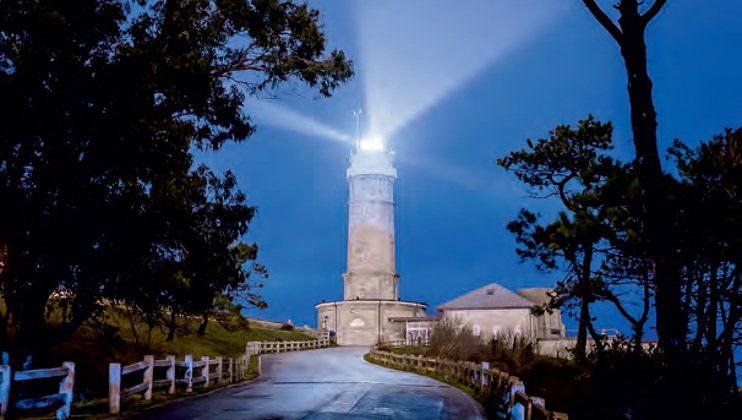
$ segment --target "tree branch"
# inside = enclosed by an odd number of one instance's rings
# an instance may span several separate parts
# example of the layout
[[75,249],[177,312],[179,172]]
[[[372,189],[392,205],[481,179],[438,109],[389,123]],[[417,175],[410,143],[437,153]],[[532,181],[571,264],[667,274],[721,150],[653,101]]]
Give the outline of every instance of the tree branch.
[[645,26],[647,24],[658,14],[665,4],[667,0],[656,0],[648,10],[642,16],[642,20]]
[[605,297],[609,302],[613,303],[616,308],[621,314],[627,320],[634,326],[638,325],[638,320],[631,315],[624,307],[620,302],[620,301],[614,294],[610,294]]
[[608,16],[603,11],[596,3],[595,0],[582,0],[585,5],[588,9],[593,15],[600,24],[607,30],[620,45],[622,44],[623,36],[622,32]]

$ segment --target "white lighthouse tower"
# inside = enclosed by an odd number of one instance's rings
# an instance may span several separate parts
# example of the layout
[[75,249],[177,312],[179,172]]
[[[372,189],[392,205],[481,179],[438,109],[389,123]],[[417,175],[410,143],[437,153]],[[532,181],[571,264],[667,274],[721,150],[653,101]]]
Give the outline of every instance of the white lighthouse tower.
[[347,173],[349,188],[349,212],[347,262],[347,271],[344,276],[344,300],[363,299],[375,299],[398,300],[398,275],[395,268],[394,225],[394,198],[393,189],[397,171],[392,165],[392,154],[384,149],[382,141],[375,139],[361,141],[357,152],[353,154]]
[[315,306],[318,312],[318,328],[334,332],[340,345],[371,345],[381,342],[404,339],[404,325],[390,319],[425,316],[426,305],[418,302],[403,301],[399,299],[398,284],[399,276],[395,268],[394,199],[394,184],[397,174],[393,164],[393,153],[386,148],[382,138],[367,138],[358,140],[357,148],[352,155],[347,173],[349,184],[347,270],[343,275],[344,283],[344,300],[320,303]]

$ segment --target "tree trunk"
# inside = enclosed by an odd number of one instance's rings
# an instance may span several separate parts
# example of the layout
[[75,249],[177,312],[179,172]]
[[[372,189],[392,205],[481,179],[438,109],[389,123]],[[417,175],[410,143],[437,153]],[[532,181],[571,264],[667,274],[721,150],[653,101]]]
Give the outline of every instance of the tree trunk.
[[574,359],[577,364],[584,364],[586,360],[587,332],[587,325],[589,321],[588,302],[584,295],[581,299],[580,309],[577,338],[574,350]]
[[623,38],[620,43],[621,53],[624,59],[628,78],[628,91],[631,108],[631,118],[636,157],[635,162],[639,182],[643,192],[643,202],[645,214],[644,227],[648,241],[655,272],[656,327],[660,346],[664,350],[669,365],[679,368],[680,358],[685,352],[685,325],[681,307],[681,285],[679,279],[679,267],[673,250],[674,220],[667,198],[657,146],[656,115],[652,94],[652,82],[648,74],[645,35],[646,22],[638,10],[638,3],[633,0],[622,0],[618,7],[621,14],[619,21]]
[[574,351],[575,362],[582,365],[586,360],[587,334],[591,323],[589,310],[589,306],[591,298],[591,290],[590,286],[593,251],[593,245],[591,241],[583,245],[584,251],[582,265],[578,270],[575,270],[578,275],[578,288],[580,296],[580,309],[577,340]]
[[167,342],[173,341],[176,329],[176,314],[175,310],[171,310],[171,314],[169,323],[168,324],[168,334],[166,340]]
[[204,313],[202,316],[202,320],[197,331],[197,334],[201,336],[205,335],[206,330],[208,323],[208,313]]

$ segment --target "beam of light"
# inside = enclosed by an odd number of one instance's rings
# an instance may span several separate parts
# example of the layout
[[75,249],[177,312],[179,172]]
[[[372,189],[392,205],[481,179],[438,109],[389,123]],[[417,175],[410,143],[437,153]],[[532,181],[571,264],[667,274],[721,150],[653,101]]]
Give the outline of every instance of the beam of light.
[[568,6],[568,0],[470,0],[453,2],[449,0],[377,0],[356,2],[359,49],[357,72],[364,85],[369,131],[388,137],[466,84],[486,68],[548,27],[548,22],[556,22]]
[[342,142],[353,144],[352,137],[332,127],[306,115],[300,113],[282,105],[263,99],[250,98],[246,102],[246,111],[257,124],[263,124],[322,139]]
[[456,165],[449,162],[441,162],[435,161],[429,158],[425,158],[418,154],[414,156],[402,155],[395,156],[403,163],[416,168],[432,178],[449,183],[468,190],[480,190],[487,189],[488,185],[488,181],[492,181],[492,176],[489,172],[482,174],[466,166]]

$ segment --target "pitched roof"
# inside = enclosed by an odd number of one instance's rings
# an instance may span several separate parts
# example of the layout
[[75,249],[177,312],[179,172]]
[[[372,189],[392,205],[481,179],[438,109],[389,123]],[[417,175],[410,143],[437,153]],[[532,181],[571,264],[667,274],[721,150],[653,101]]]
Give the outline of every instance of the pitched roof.
[[437,307],[436,310],[469,309],[493,309],[516,308],[531,308],[534,303],[503,287],[495,283],[492,283],[458,297]]
[[553,293],[553,289],[545,288],[530,288],[526,289],[521,289],[516,291],[517,294],[539,305],[543,305],[548,304],[551,300],[551,293]]

